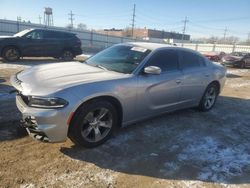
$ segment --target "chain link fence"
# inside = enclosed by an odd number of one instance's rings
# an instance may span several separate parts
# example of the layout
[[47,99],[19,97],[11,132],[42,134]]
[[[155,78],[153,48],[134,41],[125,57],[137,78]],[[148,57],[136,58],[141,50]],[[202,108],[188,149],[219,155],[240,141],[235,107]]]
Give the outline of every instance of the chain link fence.
[[[66,31],[75,33],[80,39],[82,43],[82,47],[83,51],[88,52],[96,52],[110,46],[114,44],[126,42],[152,42],[149,38],[149,40],[136,39],[127,37],[121,37],[102,34],[91,31],[85,30],[85,31],[74,29],[69,29],[62,27],[58,27],[52,26],[46,27],[45,25],[26,22],[21,22],[17,21],[7,20],[0,19],[0,35],[12,35],[16,33],[25,29],[32,28],[40,28],[51,29],[61,31]],[[250,52],[250,46],[238,45],[211,44],[205,44],[183,43],[185,44],[180,43],[176,43],[177,46],[181,46],[195,50],[200,51],[223,51],[227,53],[238,51],[245,51]],[[165,43],[163,39],[161,43]]]

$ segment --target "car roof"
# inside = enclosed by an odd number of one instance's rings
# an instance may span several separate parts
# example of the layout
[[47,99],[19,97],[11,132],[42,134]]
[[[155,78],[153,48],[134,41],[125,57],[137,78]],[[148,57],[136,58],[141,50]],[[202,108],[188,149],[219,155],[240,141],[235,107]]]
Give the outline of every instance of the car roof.
[[49,31],[63,33],[75,35],[77,34],[65,31],[56,30],[50,29],[36,28],[31,28],[26,30],[31,30],[31,31],[35,30],[44,31]]
[[127,44],[140,47],[145,48],[150,50],[154,50],[159,48],[170,47],[175,47],[175,46],[167,44],[156,43],[144,42],[128,42],[124,44]]
[[126,42],[128,43],[124,43],[122,44],[126,44],[140,47],[151,50],[152,51],[159,49],[177,49],[179,50],[188,52],[196,54],[200,56],[202,56],[202,54],[197,51],[190,49],[176,46],[168,44],[157,43],[143,42]]

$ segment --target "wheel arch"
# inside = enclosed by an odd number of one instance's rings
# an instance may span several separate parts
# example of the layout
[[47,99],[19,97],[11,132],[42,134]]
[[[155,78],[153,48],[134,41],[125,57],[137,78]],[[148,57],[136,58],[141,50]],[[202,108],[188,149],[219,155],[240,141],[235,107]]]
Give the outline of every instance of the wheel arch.
[[118,127],[119,129],[122,125],[123,114],[123,110],[121,102],[116,98],[112,96],[105,95],[103,96],[97,96],[89,99],[80,104],[76,109],[73,114],[70,121],[69,122],[69,127],[70,127],[74,124],[74,120],[76,116],[80,113],[81,108],[88,103],[92,102],[101,101],[107,101],[111,103],[116,109],[118,113]]
[[12,44],[14,45],[11,44],[9,44],[11,45],[7,45],[2,48],[1,53],[1,57],[3,57],[3,53],[6,48],[13,47],[17,49],[19,51],[20,55],[21,56],[22,56],[22,52],[20,47],[17,45]]
[[219,81],[218,80],[214,80],[210,82],[207,87],[212,84],[215,84],[218,88],[219,94],[221,90],[221,86]]

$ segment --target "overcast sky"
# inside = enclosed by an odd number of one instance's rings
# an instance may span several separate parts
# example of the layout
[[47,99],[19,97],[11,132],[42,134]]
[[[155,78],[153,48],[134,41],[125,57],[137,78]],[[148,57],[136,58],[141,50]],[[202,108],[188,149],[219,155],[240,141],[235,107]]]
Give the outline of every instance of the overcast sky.
[[182,32],[183,26],[183,21],[186,15],[188,19],[186,34],[192,34],[192,38],[214,36],[223,37],[224,30],[227,26],[227,36],[236,36],[244,40],[246,39],[250,30],[250,0],[165,0],[157,0],[153,1],[139,0],[70,0],[0,0],[0,19],[7,19],[16,20],[18,15],[24,20],[29,20],[34,23],[39,23],[39,15],[43,17],[44,7],[53,7],[54,25],[59,26],[66,26],[69,22],[69,12],[72,10],[74,14],[74,24],[85,23],[89,29],[95,29],[114,28],[121,29],[126,27],[131,24],[133,4],[136,3],[136,12],[135,23],[136,27],[144,27],[169,31]]

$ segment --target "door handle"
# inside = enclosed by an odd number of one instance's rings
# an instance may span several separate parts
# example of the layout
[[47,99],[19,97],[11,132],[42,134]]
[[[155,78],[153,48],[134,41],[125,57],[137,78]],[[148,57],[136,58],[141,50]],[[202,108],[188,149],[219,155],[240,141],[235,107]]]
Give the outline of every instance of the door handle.
[[176,83],[179,84],[181,83],[181,80],[177,79],[179,80],[176,80]]

